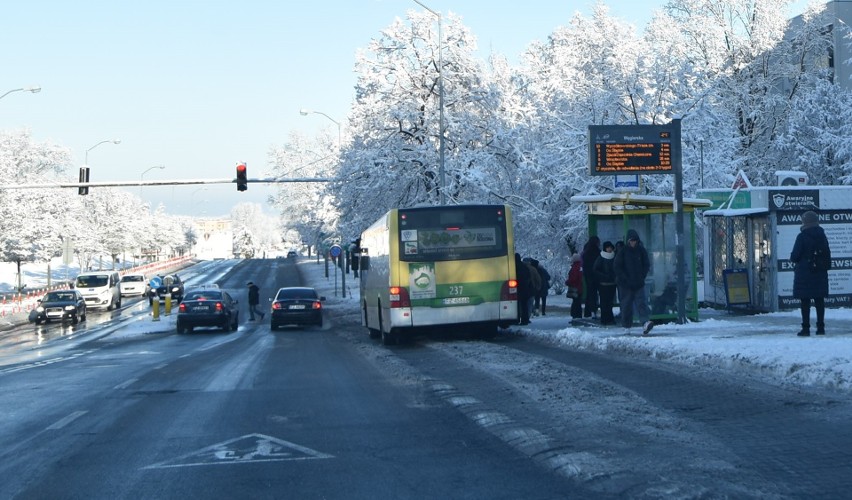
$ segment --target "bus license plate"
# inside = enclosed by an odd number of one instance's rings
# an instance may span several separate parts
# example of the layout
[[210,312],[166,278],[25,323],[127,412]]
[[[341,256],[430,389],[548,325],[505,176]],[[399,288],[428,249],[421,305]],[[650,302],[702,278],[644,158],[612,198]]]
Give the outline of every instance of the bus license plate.
[[451,305],[470,304],[470,297],[451,297],[449,298],[444,298],[441,302],[445,305]]

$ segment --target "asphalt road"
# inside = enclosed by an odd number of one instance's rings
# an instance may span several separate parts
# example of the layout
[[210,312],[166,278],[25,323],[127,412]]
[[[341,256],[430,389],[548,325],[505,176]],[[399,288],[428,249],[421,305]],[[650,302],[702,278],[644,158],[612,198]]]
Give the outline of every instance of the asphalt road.
[[[0,372],[0,401],[4,424],[0,430],[0,498],[390,498],[423,497],[474,498],[558,498],[580,489],[523,457],[438,398],[387,374],[349,340],[357,326],[345,317],[338,321],[330,310],[324,329],[293,329],[270,332],[267,322],[248,322],[244,313],[238,332],[198,331],[190,335],[167,333],[115,340],[97,333],[129,313],[125,310],[91,321],[81,341],[57,339],[65,347],[46,363],[25,362],[6,364]],[[280,286],[300,284],[296,267],[284,260],[243,262],[219,281],[222,288],[242,291],[248,279],[261,285],[261,304]],[[143,306],[128,303],[127,310]]]
[[[185,336],[169,331],[127,337],[118,334],[147,312],[147,304],[130,301],[119,311],[99,314],[71,333],[63,325],[37,334],[41,341],[25,340],[33,325],[3,333],[0,342],[0,491],[1,498],[527,498],[844,498],[852,486],[851,436],[852,402],[847,395],[782,389],[716,372],[689,371],[660,363],[574,352],[534,342],[517,333],[501,334],[494,342],[472,341],[444,333],[388,349],[368,337],[355,310],[327,307],[324,328],[269,330],[268,322],[249,322],[244,302],[238,332],[200,331]],[[190,284],[212,281],[244,298],[245,283],[251,279],[261,287],[261,304],[266,303],[278,286],[302,284],[293,261],[278,259],[210,263],[186,271]]]

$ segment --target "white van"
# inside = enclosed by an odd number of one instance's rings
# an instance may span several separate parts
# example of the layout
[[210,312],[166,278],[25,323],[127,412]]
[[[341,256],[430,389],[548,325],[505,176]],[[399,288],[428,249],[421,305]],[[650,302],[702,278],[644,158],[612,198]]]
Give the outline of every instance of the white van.
[[75,288],[80,291],[85,299],[87,307],[96,308],[103,308],[110,310],[121,306],[121,297],[119,285],[120,281],[119,273],[116,271],[93,271],[80,274],[75,280]]

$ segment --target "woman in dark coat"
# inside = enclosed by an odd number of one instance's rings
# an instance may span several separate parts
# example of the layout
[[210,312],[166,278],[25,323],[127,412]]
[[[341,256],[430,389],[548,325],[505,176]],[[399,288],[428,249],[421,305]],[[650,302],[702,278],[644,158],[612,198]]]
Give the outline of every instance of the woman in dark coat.
[[515,258],[516,277],[518,282],[518,301],[519,325],[528,325],[530,322],[530,311],[528,307],[528,301],[532,296],[533,292],[530,287],[531,275],[528,267],[522,260],[520,254],[516,253]]
[[816,335],[825,335],[824,315],[825,313],[824,298],[829,294],[828,273],[827,267],[823,268],[814,264],[815,251],[819,249],[830,263],[830,249],[824,230],[819,224],[819,217],[814,211],[807,211],[802,216],[802,225],[795,241],[789,261],[795,263],[793,287],[793,297],[801,300],[802,327],[797,336],[810,336],[810,304],[812,299],[816,310]]

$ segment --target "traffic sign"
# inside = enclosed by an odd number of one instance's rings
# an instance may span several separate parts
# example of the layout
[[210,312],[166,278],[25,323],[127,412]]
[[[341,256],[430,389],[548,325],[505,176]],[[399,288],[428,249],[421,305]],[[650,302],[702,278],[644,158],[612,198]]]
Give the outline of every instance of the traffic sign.
[[338,245],[334,245],[330,248],[329,252],[331,256],[335,258],[340,256],[342,253],[342,248]]

